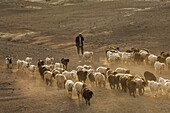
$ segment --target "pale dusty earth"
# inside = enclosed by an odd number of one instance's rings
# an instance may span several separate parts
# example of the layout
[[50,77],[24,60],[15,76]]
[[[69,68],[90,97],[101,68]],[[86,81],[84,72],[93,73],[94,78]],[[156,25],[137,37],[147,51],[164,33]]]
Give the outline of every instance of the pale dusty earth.
[[[154,0],[116,0],[112,1],[74,0],[52,0],[48,1],[42,0],[0,0],[0,113],[72,113],[170,113],[170,94],[168,98],[164,95],[158,95],[158,97],[153,97],[148,87],[145,88],[145,94],[142,96],[137,95],[136,98],[129,96],[129,93],[124,93],[121,91],[111,90],[107,84],[106,88],[91,86],[87,80],[87,83],[89,88],[94,92],[94,96],[91,101],[91,106],[88,106],[81,101],[79,103],[75,91],[72,98],[68,97],[65,89],[58,89],[56,85],[50,86],[46,86],[44,81],[41,80],[38,71],[33,75],[27,72],[18,72],[16,66],[17,59],[24,59],[28,56],[33,58],[32,64],[38,65],[37,64],[38,59],[45,59],[47,56],[55,58],[55,62],[60,62],[60,58],[69,58],[68,70],[74,70],[78,65],[91,64],[95,70],[99,66],[109,66],[112,70],[119,66],[130,69],[133,74],[137,74],[143,77],[143,73],[147,70],[155,73],[152,66],[144,65],[137,65],[131,64],[127,65],[123,64],[108,64],[105,57],[105,50],[110,47],[117,46],[123,51],[133,47],[149,49],[153,54],[159,55],[161,51],[170,52],[170,2],[166,0],[162,1]],[[74,39],[81,32],[85,38],[85,50],[94,52],[93,60],[91,63],[81,62],[77,54]],[[5,60],[5,56],[11,56],[14,58],[13,69],[11,70],[6,69]],[[166,69],[162,74],[156,74],[157,78],[161,76],[162,77],[170,79],[170,71]]]

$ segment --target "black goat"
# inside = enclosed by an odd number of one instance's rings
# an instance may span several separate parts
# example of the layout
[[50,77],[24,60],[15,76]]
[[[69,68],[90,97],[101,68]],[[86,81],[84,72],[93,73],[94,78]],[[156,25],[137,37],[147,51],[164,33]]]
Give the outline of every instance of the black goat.
[[86,71],[78,71],[77,73],[78,79],[81,83],[83,81],[85,84],[85,80],[86,82],[88,72]]
[[44,61],[39,59],[38,62],[38,69],[41,77],[44,81],[44,72],[48,70],[48,68],[47,70],[44,66],[43,68],[44,62]]
[[67,70],[67,66],[70,60],[68,59],[63,58],[62,57],[61,62],[64,66],[64,69]]
[[82,97],[85,99],[86,103],[86,104],[90,105],[90,100],[94,94],[93,93],[92,91],[87,88],[84,88],[82,92]]

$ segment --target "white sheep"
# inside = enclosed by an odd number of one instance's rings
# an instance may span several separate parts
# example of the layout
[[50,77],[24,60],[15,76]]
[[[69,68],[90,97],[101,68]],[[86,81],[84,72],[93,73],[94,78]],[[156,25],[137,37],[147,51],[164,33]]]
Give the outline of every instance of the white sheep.
[[99,72],[104,74],[105,76],[106,74],[106,73],[109,69],[110,71],[110,68],[102,66],[98,66],[100,67],[97,67],[96,72]]
[[17,63],[17,68],[19,71],[20,67],[21,69],[24,61],[25,60],[22,60],[18,59],[16,63]]
[[119,67],[115,69],[115,72],[120,73],[129,74],[130,72],[130,70],[125,68]]
[[117,49],[111,48],[107,50],[106,51],[106,57],[108,61],[108,59],[110,54],[114,53],[118,53],[119,51]]
[[67,80],[65,76],[62,74],[56,74],[55,77],[56,82],[58,87],[60,88],[64,88],[65,86],[65,81]]
[[77,71],[76,70],[72,70],[70,71],[71,75],[71,79],[75,82],[78,81]]
[[170,80],[168,79],[162,78],[164,77],[159,77],[159,84],[160,82],[163,86],[166,82],[170,82]]
[[21,69],[25,71],[27,71],[28,66],[29,68],[29,63],[23,60],[17,60],[17,66],[18,72],[20,68]]
[[123,63],[130,63],[130,62],[132,59],[134,54],[132,53],[134,52],[128,53],[130,52],[122,52],[122,54],[121,59]]
[[33,65],[29,65],[28,70],[29,71],[33,74],[36,72],[37,66]]
[[167,96],[167,98],[170,92],[170,82],[166,82],[164,85],[164,90]]
[[105,86],[105,84],[106,80],[105,82],[106,78],[102,73],[98,72],[96,72],[95,74],[94,72],[94,76],[96,83],[96,87],[98,84],[101,88],[102,84],[104,88]]
[[145,49],[141,49],[139,52],[139,54],[140,54],[143,59],[144,57],[144,62],[147,63],[147,61],[146,60],[150,53],[150,51],[144,48]]
[[61,72],[59,70],[55,69],[54,68],[51,72],[55,75],[57,74],[61,74]]
[[82,65],[84,66],[80,65],[76,67],[76,70],[79,71],[85,71],[93,68],[92,67],[91,65]]
[[154,66],[155,72],[161,74],[163,70],[164,70],[166,65],[164,64],[166,63],[161,63],[158,61],[157,60],[154,64]]
[[150,51],[146,49],[141,49],[139,52],[139,54],[144,58],[149,55],[147,54],[150,54]]
[[49,58],[51,57],[46,57],[45,60],[45,62],[47,65],[55,63],[54,62],[54,58],[53,57]]
[[120,53],[109,51],[107,53],[107,59],[109,63],[111,63],[115,62],[120,61],[121,57],[119,54]]
[[94,68],[93,70],[91,65],[82,65],[84,66],[80,65],[78,66],[77,66],[76,70],[78,71],[76,72],[81,71],[85,71],[83,72],[87,71],[88,75],[87,73],[87,76],[92,73],[94,73]]
[[77,73],[77,71],[75,70],[70,71],[72,72],[66,71],[65,70],[62,74],[66,77],[67,80],[71,80],[76,81],[78,80]]
[[65,89],[67,90],[68,96],[69,94],[72,98],[72,93],[74,86],[74,82],[71,80],[67,80],[65,84]]
[[83,54],[82,60],[89,62],[92,62],[93,54],[93,52],[85,51]]
[[52,70],[56,70],[60,72],[61,73],[62,73],[66,70],[62,68],[57,67]]
[[45,71],[44,74],[44,80],[45,80],[47,85],[52,85],[52,72],[50,71]]
[[92,67],[91,65],[83,65],[83,68],[88,69],[88,70],[93,68]]
[[89,69],[85,71],[87,71],[87,76],[90,74],[92,74],[96,71],[93,69]]
[[153,66],[156,61],[158,56],[154,55],[155,54],[150,54],[148,57],[148,63]]
[[162,92],[164,91],[166,93],[165,88],[166,86],[164,85],[168,82],[170,82],[170,80],[168,79],[162,78],[164,77],[159,77],[159,82],[162,86],[163,87]]
[[69,71],[65,71],[62,73],[66,78],[67,80],[71,80],[71,73]]
[[170,68],[170,57],[167,57],[166,60],[166,64],[169,70]]
[[[83,87],[84,89],[87,85],[84,83],[78,81],[78,83],[77,81],[74,85],[74,89],[75,89],[79,100],[80,100],[80,96],[82,96]],[[83,98],[82,99],[83,101]]]
[[23,65],[21,66],[25,69],[28,68],[29,64],[29,62],[25,61],[23,61]]
[[148,81],[148,85],[152,93],[152,95],[157,96],[157,95],[160,90],[162,95],[162,84],[154,81]]
[[81,65],[78,65],[76,68],[77,71],[81,71],[85,68]]
[[64,68],[64,65],[61,63],[55,63],[54,66],[54,68]]
[[32,57],[26,57],[25,61],[29,63],[30,65],[32,61]]
[[53,70],[54,69],[54,65],[50,64],[51,65],[45,65],[41,66],[44,67],[49,70]]
[[143,79],[138,75],[136,75],[134,79],[134,80],[136,83],[136,88],[138,89],[139,95],[143,95],[144,93],[144,89],[146,82],[143,80],[145,79]]

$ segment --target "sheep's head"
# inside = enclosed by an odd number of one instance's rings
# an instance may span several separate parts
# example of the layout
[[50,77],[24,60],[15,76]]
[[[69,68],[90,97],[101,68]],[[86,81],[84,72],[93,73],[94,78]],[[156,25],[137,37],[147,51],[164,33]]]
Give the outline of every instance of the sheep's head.
[[44,65],[44,61],[40,59],[38,61],[38,67],[42,67],[40,66]]
[[118,73],[114,71],[113,74],[114,75],[116,75]]
[[109,68],[106,69],[107,71],[111,69]]
[[63,58],[61,60],[62,63],[66,63],[67,61],[67,63],[71,60]]
[[130,74],[130,70],[126,70],[125,74],[126,72],[126,74]]
[[93,52],[89,52],[89,55],[92,56],[93,54]]

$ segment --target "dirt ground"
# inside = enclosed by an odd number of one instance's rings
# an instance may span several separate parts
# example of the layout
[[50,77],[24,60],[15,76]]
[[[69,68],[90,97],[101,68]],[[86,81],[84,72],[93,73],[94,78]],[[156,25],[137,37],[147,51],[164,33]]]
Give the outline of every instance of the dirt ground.
[[[22,72],[18,72],[16,66],[17,59],[24,59],[28,56],[33,58],[33,64],[37,64],[38,59],[44,59],[48,56],[55,58],[55,62],[60,62],[60,58],[69,58],[68,70],[74,70],[78,65],[91,64],[95,70],[99,66],[109,66],[112,70],[119,66],[129,68],[133,74],[137,74],[143,76],[144,71],[148,70],[155,73],[153,67],[146,65],[138,65],[112,64],[108,64],[105,57],[105,50],[110,47],[119,46],[122,52],[132,47],[143,48],[147,48],[154,54],[158,55],[161,51],[170,52],[170,1],[146,0],[125,0],[103,1],[94,1],[90,0],[85,1],[81,0],[52,0],[48,1],[42,0],[25,0],[1,0],[0,3],[0,113],[57,113],[61,112],[66,113],[143,113],[170,113],[170,97],[163,96],[153,97],[148,87],[146,87],[145,95],[134,98],[129,96],[129,93],[123,93],[120,91],[110,89],[107,83],[106,88],[92,86],[88,83],[88,87],[94,92],[94,96],[91,101],[91,106],[87,106],[81,100],[79,103],[75,92],[73,93],[73,97],[69,98],[65,89],[59,89],[55,86],[46,86],[45,84],[40,78],[38,71],[33,75],[29,73]],[[76,53],[76,49],[74,41],[76,36],[81,32],[85,38],[85,50],[95,52],[92,63],[80,62],[80,59]],[[4,60],[6,56],[13,56],[14,60],[13,70],[6,69],[5,60]],[[166,70],[160,75],[155,74],[158,77],[162,77],[170,79],[170,70]]]

